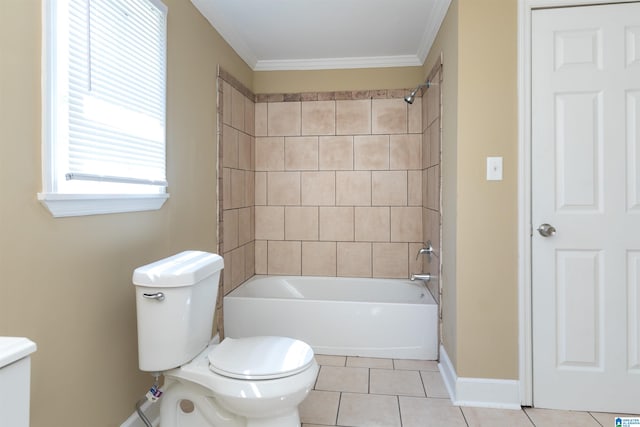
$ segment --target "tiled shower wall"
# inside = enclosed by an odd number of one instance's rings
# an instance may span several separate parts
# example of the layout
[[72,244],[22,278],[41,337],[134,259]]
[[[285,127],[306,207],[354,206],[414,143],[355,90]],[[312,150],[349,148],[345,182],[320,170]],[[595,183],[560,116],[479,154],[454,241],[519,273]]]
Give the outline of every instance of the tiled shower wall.
[[255,237],[254,228],[255,219],[254,200],[255,127],[255,95],[221,69],[218,78],[218,109],[219,151],[218,155],[219,181],[219,212],[218,251],[223,257],[225,263],[221,289],[218,301],[217,315],[222,317],[222,296],[228,293],[255,273],[254,262]]
[[[440,234],[440,172],[441,150],[440,114],[441,106],[440,84],[441,70],[436,70],[429,79],[434,83],[423,95],[422,102],[422,149],[423,153],[422,160],[422,183],[423,193],[422,197],[423,217],[423,242],[431,241],[434,251],[434,256],[430,257],[422,256],[422,271],[430,273],[439,278],[440,274],[441,239]],[[435,298],[439,303],[439,279],[430,281],[426,284]]]
[[432,193],[422,189],[425,183],[431,183],[429,176],[436,171],[430,161],[423,162],[423,133],[431,129],[423,127],[423,103],[418,98],[412,106],[403,101],[406,90],[318,93],[258,96],[255,109],[255,270],[258,274],[308,275],[407,278],[411,272],[422,272],[422,260],[416,261],[416,254],[424,238],[423,221],[430,222],[433,203],[423,201]]
[[[219,75],[219,184],[220,188],[219,249],[225,260],[222,297],[254,274],[281,274],[405,278],[414,272],[430,272],[437,276],[440,251],[439,173],[440,153],[440,90],[434,86],[409,106],[402,99],[408,90],[311,93],[279,95],[255,95],[221,69]],[[417,251],[430,239],[437,254],[429,264],[425,258],[416,260]],[[430,287],[433,294],[438,297],[438,282],[433,280]]]

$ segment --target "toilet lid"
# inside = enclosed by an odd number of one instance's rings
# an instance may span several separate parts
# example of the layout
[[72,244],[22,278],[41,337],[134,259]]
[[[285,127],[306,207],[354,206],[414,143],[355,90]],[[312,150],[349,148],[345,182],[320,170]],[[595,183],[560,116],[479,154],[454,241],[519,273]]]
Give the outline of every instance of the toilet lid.
[[301,341],[286,337],[261,336],[236,339],[226,338],[208,354],[211,370],[216,373],[228,377],[242,379],[271,379],[280,378],[296,374],[303,371],[312,363],[314,356],[313,351],[309,345]]

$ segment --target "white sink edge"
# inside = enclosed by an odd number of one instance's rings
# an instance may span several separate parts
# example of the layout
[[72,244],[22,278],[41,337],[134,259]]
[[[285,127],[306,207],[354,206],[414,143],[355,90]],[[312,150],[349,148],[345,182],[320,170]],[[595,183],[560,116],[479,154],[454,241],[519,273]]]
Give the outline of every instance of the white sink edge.
[[32,353],[36,351],[37,345],[32,341],[23,337],[0,337],[0,369],[18,360],[28,356]]

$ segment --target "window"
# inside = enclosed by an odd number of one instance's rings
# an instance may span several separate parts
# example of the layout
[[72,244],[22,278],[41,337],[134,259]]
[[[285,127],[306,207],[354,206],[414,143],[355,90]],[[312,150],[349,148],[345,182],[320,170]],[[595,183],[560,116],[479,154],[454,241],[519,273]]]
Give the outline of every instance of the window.
[[167,198],[165,125],[166,111],[166,7],[158,0],[44,0],[43,57],[43,192],[37,196],[55,216],[68,216],[159,209]]

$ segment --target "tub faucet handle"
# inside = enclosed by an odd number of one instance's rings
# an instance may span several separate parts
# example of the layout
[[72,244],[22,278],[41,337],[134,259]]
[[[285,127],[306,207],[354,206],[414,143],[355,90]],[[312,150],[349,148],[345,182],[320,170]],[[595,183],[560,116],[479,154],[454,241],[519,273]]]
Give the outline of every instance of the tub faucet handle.
[[430,240],[428,240],[425,247],[421,248],[418,252],[416,258],[416,260],[418,260],[420,255],[422,254],[426,254],[429,258],[429,260],[432,254],[433,256],[433,249],[432,244]]

